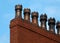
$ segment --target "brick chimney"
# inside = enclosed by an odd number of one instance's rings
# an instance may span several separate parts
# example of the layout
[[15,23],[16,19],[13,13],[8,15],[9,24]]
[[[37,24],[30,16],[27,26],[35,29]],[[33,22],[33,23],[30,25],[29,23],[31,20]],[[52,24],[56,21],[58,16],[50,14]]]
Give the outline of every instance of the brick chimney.
[[16,5],[15,7],[15,11],[16,13],[15,18],[21,18],[22,16],[21,17],[22,11],[22,5]]
[[51,18],[50,16],[50,19],[48,19],[49,31],[53,31],[51,32],[55,33],[55,18]]
[[45,14],[41,14],[40,16],[41,28],[43,28],[47,29],[46,25],[47,19],[47,15]]
[[32,23],[38,25],[38,12],[32,12]]
[[58,33],[60,36],[60,22],[59,20],[56,24],[57,31],[57,35]]
[[30,12],[31,12],[29,8],[25,8],[24,11],[24,20],[30,21]]

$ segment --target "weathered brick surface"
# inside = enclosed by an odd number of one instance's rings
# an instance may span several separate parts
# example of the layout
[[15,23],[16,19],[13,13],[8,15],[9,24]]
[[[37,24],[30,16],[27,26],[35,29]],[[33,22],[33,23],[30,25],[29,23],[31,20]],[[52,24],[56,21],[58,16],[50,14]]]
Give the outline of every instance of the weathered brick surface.
[[20,19],[14,19],[16,20],[12,20],[10,24],[10,43],[60,43],[60,36],[57,35],[47,31],[44,29],[39,28],[41,27],[36,26],[33,24],[27,21]]

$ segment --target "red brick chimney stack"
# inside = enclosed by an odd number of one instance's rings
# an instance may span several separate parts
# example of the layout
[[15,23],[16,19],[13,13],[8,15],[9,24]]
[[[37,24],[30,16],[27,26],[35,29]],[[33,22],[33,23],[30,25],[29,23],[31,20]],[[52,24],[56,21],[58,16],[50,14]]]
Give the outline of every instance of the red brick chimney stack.
[[47,29],[46,25],[47,19],[47,15],[45,14],[43,15],[42,13],[40,16],[41,28],[43,28]]
[[30,12],[31,12],[29,8],[25,8],[24,11],[24,20],[30,21]]
[[57,35],[58,33],[60,36],[60,22],[59,20],[56,24],[57,31]]
[[21,13],[22,15],[22,5],[16,5],[15,8],[16,13],[15,18],[22,18]]
[[38,25],[38,12],[32,12],[32,23]]
[[55,33],[55,18],[51,18],[51,16],[49,20],[48,19],[49,31],[51,31]]

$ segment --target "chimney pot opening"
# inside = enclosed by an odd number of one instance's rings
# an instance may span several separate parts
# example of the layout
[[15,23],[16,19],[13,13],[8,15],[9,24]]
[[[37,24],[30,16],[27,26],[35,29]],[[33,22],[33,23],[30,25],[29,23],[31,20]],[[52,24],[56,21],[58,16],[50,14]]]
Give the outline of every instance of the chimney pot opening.
[[31,15],[32,19],[32,23],[38,25],[38,12],[34,12],[36,11],[32,12],[32,17]]
[[57,32],[58,35],[60,35],[60,22],[59,20],[56,24]]
[[47,15],[45,14],[41,14],[40,17],[41,26],[42,28],[46,28],[47,29],[46,25],[47,19]]
[[30,21],[30,14],[31,10],[29,8],[25,8],[24,11],[24,20],[26,20]]
[[50,17],[50,19],[48,19],[49,31],[51,31],[55,33],[55,18]]
[[22,11],[22,5],[16,5],[15,8],[15,10],[19,10]]
[[22,18],[21,14],[22,16],[21,12],[22,14],[22,5],[16,5],[15,8],[15,12],[16,10],[15,14],[16,12],[15,18]]

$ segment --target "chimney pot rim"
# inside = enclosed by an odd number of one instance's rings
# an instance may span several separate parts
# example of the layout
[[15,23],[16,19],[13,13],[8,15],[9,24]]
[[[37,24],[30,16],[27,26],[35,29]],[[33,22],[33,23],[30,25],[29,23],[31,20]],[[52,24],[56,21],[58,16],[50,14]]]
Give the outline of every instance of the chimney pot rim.
[[38,19],[38,12],[34,12],[36,11],[32,12],[32,17],[37,17]]
[[18,4],[19,5],[15,5],[15,10],[18,10],[16,9],[21,10],[22,10],[22,5]]

